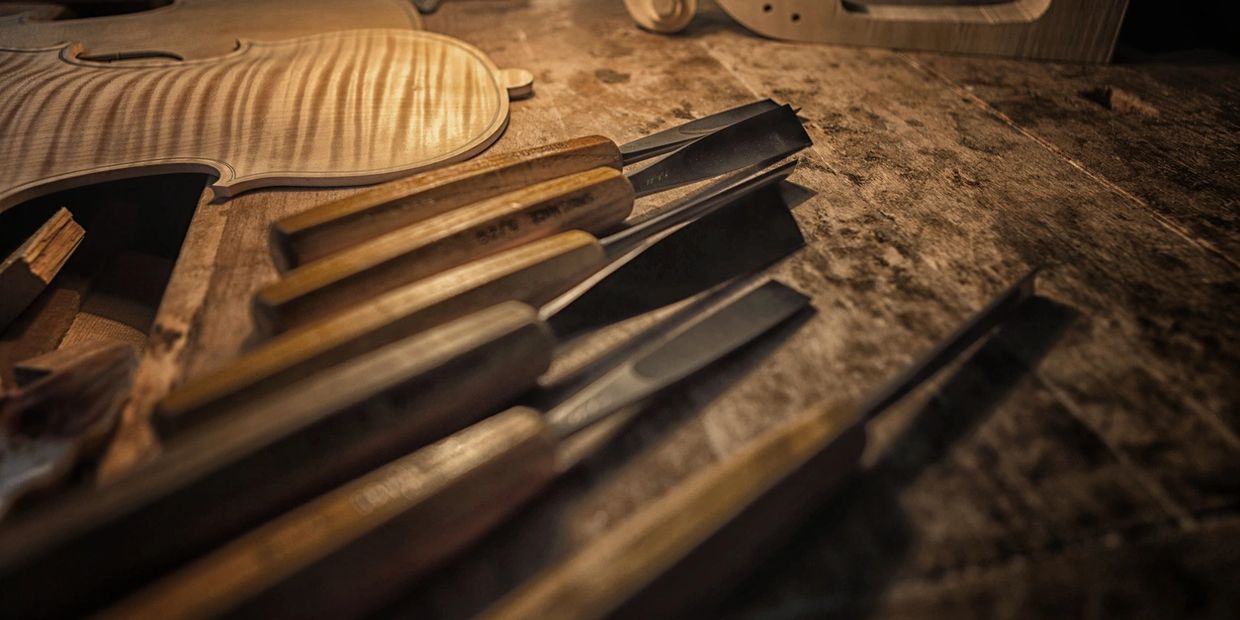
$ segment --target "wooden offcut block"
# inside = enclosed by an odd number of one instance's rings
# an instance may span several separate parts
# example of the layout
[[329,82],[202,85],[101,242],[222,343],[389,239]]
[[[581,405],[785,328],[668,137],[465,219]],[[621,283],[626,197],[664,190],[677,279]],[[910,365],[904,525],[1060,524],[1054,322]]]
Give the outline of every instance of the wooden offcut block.
[[0,330],[6,326],[29,306],[59,272],[82,241],[84,230],[76,223],[68,210],[61,208],[54,214],[0,264]]

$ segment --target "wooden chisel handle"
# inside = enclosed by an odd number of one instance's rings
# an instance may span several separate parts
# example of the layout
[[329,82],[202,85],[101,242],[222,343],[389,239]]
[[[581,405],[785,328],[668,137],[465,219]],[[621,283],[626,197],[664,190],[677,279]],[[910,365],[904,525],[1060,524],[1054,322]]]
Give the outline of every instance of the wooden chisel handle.
[[104,618],[203,618],[215,616],[325,618],[359,617],[390,599],[401,587],[482,536],[555,478],[555,441],[537,411],[515,407],[389,464],[328,493],[252,531],[139,593],[103,614]]
[[865,444],[865,430],[853,406],[822,406],[761,436],[752,445],[693,476],[638,513],[508,595],[482,615],[489,619],[589,619],[607,617],[679,617],[703,595],[726,593],[731,581],[746,574],[779,532],[809,509],[815,496],[832,487],[857,464]]
[[162,437],[172,435],[238,405],[332,365],[482,308],[512,299],[538,307],[597,271],[605,262],[605,253],[596,238],[581,231],[569,231],[477,260],[395,290],[310,325],[289,331],[264,343],[221,368],[190,381],[171,392],[160,403],[153,419]]
[[[532,307],[507,301],[335,366],[271,394],[168,445],[157,460],[104,488],[86,490],[0,531],[0,586],[6,614],[15,617],[68,617],[110,602],[300,505],[486,417],[534,385],[551,360],[555,341]],[[143,541],[142,553],[133,553],[135,540]]]
[[292,268],[393,230],[490,197],[536,183],[602,166],[619,169],[622,163],[620,151],[614,142],[601,136],[589,136],[508,153],[491,154],[388,183],[334,202],[324,204],[276,222],[271,229],[272,249],[278,268]]
[[362,304],[382,294],[472,260],[574,228],[597,234],[622,222],[632,210],[634,195],[632,186],[617,169],[601,167],[525,187],[406,226],[291,270],[282,279],[260,290],[254,299],[254,310],[261,318],[260,323],[284,330],[304,325],[355,305]]

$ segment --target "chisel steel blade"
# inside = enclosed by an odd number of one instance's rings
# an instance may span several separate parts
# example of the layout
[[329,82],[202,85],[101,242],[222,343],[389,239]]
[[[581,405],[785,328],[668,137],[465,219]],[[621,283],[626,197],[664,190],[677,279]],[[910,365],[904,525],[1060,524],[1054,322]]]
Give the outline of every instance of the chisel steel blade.
[[630,165],[673,150],[689,142],[697,140],[726,127],[764,112],[778,108],[780,105],[769,99],[764,99],[706,116],[669,129],[646,136],[619,146],[623,165]]
[[767,111],[717,131],[672,153],[662,160],[628,177],[634,187],[636,196],[640,197],[723,174],[761,162],[772,161],[788,156],[813,144],[791,107],[785,105],[775,109]]
[[800,293],[775,281],[769,282],[724,305],[688,318],[685,325],[666,338],[647,347],[632,362],[623,365],[583,388],[547,413],[547,420],[556,436],[566,437],[622,409],[640,402],[697,372],[762,335],[808,307],[809,299]]
[[994,299],[988,305],[899,376],[870,397],[860,409],[860,419],[865,420],[874,417],[899,400],[951,362],[971,346],[983,338],[1012,314],[1033,294],[1035,281],[1038,270],[1034,269]]
[[766,186],[686,225],[646,248],[637,250],[614,262],[572,292],[577,294],[567,304],[550,304],[545,317],[558,338],[566,340],[577,334],[651,311],[707,290],[736,276],[753,273],[783,258],[803,246],[804,240],[799,228],[776,186]]
[[766,162],[741,170],[700,189],[685,197],[656,209],[646,216],[601,240],[608,257],[613,259],[624,255],[646,240],[686,222],[704,216],[749,193],[786,179],[798,164],[798,160],[790,160],[776,166],[766,167]]

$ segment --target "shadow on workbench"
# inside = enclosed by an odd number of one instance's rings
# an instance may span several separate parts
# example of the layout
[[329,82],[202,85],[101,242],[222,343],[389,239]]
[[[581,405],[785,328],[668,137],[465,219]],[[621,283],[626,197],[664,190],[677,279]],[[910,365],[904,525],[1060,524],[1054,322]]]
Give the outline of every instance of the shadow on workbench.
[[[629,512],[618,508],[626,501],[624,489],[642,487],[641,495],[657,486],[662,493],[678,484],[686,473],[705,465],[695,459],[709,455],[709,450],[682,452],[676,442],[662,441],[699,420],[703,411],[783,346],[814,314],[807,310],[684,383],[673,392],[656,400],[598,454],[590,457],[504,525],[477,543],[472,549],[413,587],[399,600],[376,616],[382,618],[471,618],[522,584],[584,544],[582,515],[590,516],[588,528],[603,531],[617,523],[607,521]],[[638,459],[676,461],[676,467],[668,466],[668,476],[629,475],[644,469],[632,466]],[[585,509],[579,508],[582,495],[593,497]],[[577,503],[576,514],[568,512],[566,507]],[[678,446],[669,451],[658,447]]]
[[[937,389],[898,436],[886,446],[873,465],[850,476],[790,537],[755,570],[752,577],[714,609],[714,614],[740,618],[866,617],[875,615],[883,594],[913,542],[899,499],[900,490],[908,486],[934,464],[944,460],[950,449],[993,413],[1045,357],[1077,315],[1074,310],[1044,298],[1034,297],[996,335],[979,348]],[[807,479],[815,474],[811,472],[799,474]]]

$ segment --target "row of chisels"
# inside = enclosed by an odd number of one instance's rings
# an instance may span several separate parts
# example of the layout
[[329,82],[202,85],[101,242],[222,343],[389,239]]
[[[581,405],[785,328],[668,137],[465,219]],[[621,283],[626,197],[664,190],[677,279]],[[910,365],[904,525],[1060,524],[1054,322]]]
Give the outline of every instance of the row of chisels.
[[[160,457],[107,487],[52,502],[0,531],[0,615],[18,617],[200,618],[213,617],[358,617],[377,611],[411,585],[497,528],[566,472],[596,453],[667,390],[811,310],[805,294],[756,274],[804,245],[785,192],[797,152],[811,144],[792,108],[761,100],[623,145],[592,137],[474,160],[353,195],[275,223],[271,244],[283,277],[257,293],[254,313],[269,337],[233,360],[187,381],[161,400],[153,421],[167,444]],[[694,476],[614,528],[530,579],[485,612],[491,618],[679,617],[699,599],[721,592],[820,494],[858,465],[868,422],[973,348],[1019,320],[1035,283],[1032,273],[1015,283],[902,374],[863,402],[814,407]],[[592,330],[662,309],[644,328],[556,385],[542,385],[555,359]],[[632,218],[633,198],[696,182],[703,186]],[[665,157],[625,176],[619,170],[659,154]]]
[[[52,502],[0,531],[0,581],[4,610],[20,616],[66,616],[102,610],[115,617],[209,617],[223,614],[350,617],[371,611],[409,583],[473,542],[615,431],[653,396],[807,309],[807,298],[782,284],[747,278],[804,245],[782,189],[796,162],[779,163],[811,144],[792,108],[762,100],[623,145],[593,136],[515,153],[488,156],[368,190],[276,223],[271,244],[283,276],[255,297],[256,322],[269,336],[233,360],[181,384],[161,401],[152,419],[167,448],[158,458],[109,486]],[[534,387],[557,354],[584,333],[703,294],[626,342],[626,354],[600,360],[599,374],[541,412],[512,403]],[[630,219],[636,198],[697,182],[704,186]],[[664,157],[626,175],[620,170],[657,154]]]

